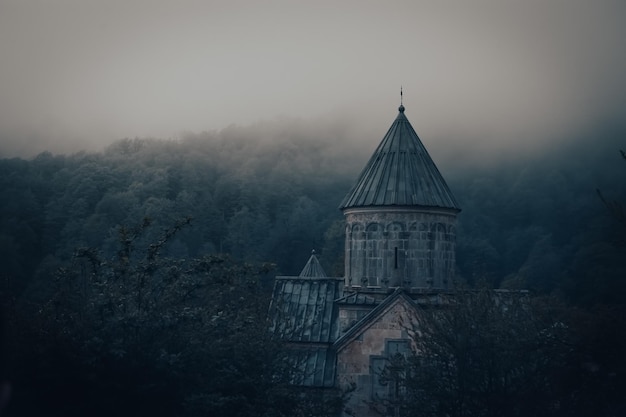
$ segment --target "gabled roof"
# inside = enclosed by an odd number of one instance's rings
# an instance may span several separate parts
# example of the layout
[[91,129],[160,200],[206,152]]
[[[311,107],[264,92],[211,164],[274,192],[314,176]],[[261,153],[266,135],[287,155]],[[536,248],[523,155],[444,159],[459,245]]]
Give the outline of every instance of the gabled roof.
[[405,108],[401,104],[397,117],[360,175],[355,185],[344,199],[340,206],[342,210],[355,207],[382,206],[419,206],[460,210],[454,197],[436,166],[404,113]]
[[334,301],[337,303],[341,304],[360,305],[358,306],[367,305],[375,305],[377,300],[373,297],[357,292],[353,292],[348,294],[347,294],[340,298]]
[[337,339],[333,346],[337,352],[345,346],[352,340],[359,336],[362,332],[379,318],[383,314],[398,302],[404,302],[416,309],[418,308],[414,301],[409,297],[403,289],[398,288],[378,305],[368,313],[357,323],[353,326],[345,333],[341,337]]

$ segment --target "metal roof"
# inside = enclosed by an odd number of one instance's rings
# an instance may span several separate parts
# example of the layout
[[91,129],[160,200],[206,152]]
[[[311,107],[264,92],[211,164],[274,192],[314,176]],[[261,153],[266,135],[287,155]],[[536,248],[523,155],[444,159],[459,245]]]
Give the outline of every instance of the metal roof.
[[321,278],[277,277],[274,288],[270,316],[273,322],[273,331],[286,341],[295,342],[332,343],[337,336],[337,326],[335,320],[335,312],[333,306],[333,302],[341,293],[343,282],[341,278]]
[[405,108],[401,104],[398,115],[360,175],[356,183],[340,205],[341,210],[354,207],[381,206],[415,206],[447,208],[456,210],[460,210],[454,197],[436,166],[404,113]]
[[[270,311],[271,331],[291,346],[289,359],[294,367],[293,384],[317,387],[332,387],[334,383],[336,357],[330,348],[338,337],[337,310],[334,305],[334,301],[342,292],[343,278],[301,277],[276,277]],[[308,264],[315,264],[316,258],[313,254]]]
[[353,292],[347,294],[340,298],[334,301],[337,303],[342,304],[365,305],[376,305],[377,303],[376,299],[367,295],[357,292]]
[[315,251],[313,251],[310,258],[301,272],[299,276],[301,278],[323,278],[327,277],[327,276],[315,254]]
[[293,367],[292,384],[313,387],[333,387],[335,383],[336,356],[329,345],[321,346],[313,346],[293,347],[290,355],[288,359]]

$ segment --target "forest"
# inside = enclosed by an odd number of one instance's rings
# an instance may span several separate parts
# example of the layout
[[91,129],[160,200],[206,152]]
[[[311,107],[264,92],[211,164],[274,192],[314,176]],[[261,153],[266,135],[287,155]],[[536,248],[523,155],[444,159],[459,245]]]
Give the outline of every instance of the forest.
[[[59,155],[46,152],[29,159],[0,159],[0,288],[4,311],[5,354],[2,368],[15,387],[7,415],[225,415],[240,416],[327,415],[341,397],[330,400],[317,392],[294,392],[287,387],[289,377],[280,356],[282,345],[261,330],[274,275],[297,275],[314,249],[329,275],[343,275],[343,221],[338,206],[374,149],[361,149],[336,139],[328,132],[316,136],[292,126],[271,134],[257,128],[232,126],[219,132],[188,133],[178,140],[140,138],[119,140],[102,151]],[[585,385],[602,379],[606,416],[626,410],[614,394],[626,386],[626,361],[614,353],[626,350],[623,295],[626,291],[626,220],[622,206],[626,203],[626,165],[618,138],[599,141],[575,141],[556,149],[480,162],[447,160],[436,161],[461,207],[457,237],[457,287],[462,288],[525,289],[534,297],[548,299],[593,324],[585,327],[590,339],[588,357],[606,361]]]

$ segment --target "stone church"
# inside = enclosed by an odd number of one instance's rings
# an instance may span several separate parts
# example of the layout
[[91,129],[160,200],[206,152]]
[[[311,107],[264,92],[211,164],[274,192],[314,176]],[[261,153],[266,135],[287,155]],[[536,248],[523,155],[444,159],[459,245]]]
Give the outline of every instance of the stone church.
[[299,371],[293,382],[299,385],[321,388],[336,388],[350,392],[343,416],[377,416],[373,404],[386,395],[386,387],[378,378],[387,356],[408,350],[410,338],[407,323],[419,310],[421,304],[436,302],[437,296],[452,291],[455,261],[456,216],[461,210],[445,181],[406,116],[404,106],[400,104],[399,113],[355,183],[338,208],[345,214],[345,277],[327,277],[314,252],[298,276],[280,276],[276,278],[270,312],[273,331],[287,341],[292,350]]

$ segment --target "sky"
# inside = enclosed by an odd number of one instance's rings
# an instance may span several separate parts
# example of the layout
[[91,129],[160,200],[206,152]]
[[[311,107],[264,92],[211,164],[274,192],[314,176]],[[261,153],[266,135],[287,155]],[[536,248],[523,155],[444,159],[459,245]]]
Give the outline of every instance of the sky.
[[619,0],[440,0],[436,1],[358,0],[277,1],[273,0],[0,0],[0,157],[29,157],[46,150],[62,153],[101,149],[123,137],[179,138],[186,132],[219,131],[228,127],[301,120],[308,123],[331,124],[344,120],[353,139],[371,146],[379,141],[397,114],[401,85],[406,114],[423,141],[460,151],[492,149],[509,152],[554,145],[573,138],[590,137],[604,124],[625,124],[626,109],[626,2]]

